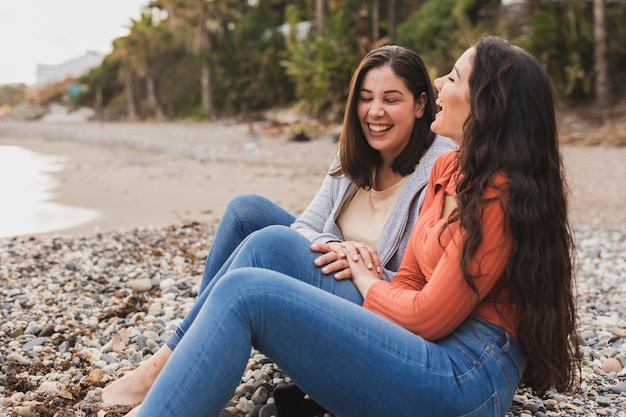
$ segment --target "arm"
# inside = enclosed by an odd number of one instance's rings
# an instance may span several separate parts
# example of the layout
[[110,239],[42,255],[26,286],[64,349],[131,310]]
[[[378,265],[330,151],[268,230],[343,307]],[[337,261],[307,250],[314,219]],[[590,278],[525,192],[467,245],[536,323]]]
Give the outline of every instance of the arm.
[[[327,173],[320,188],[313,199],[304,211],[290,227],[307,237],[313,243],[326,243],[332,241],[343,241],[343,237],[336,225],[330,231],[325,226],[330,217],[334,215],[335,209],[341,202],[336,200],[340,198],[340,194],[336,190],[339,185],[339,181],[338,177],[332,177]],[[338,161],[336,156],[328,172],[332,171],[337,167]]]
[[[476,295],[463,279],[460,266],[460,257],[462,234],[458,229],[452,235],[443,255],[436,264],[429,279],[425,278],[416,259],[416,250],[429,250],[423,247],[416,247],[415,239],[411,238],[401,269],[392,283],[381,281],[371,282],[366,287],[364,307],[369,309],[413,332],[429,340],[437,340],[451,333],[476,307]],[[482,218],[483,230],[483,241],[476,254],[470,268],[470,272],[475,275],[480,271],[482,276],[475,281],[481,301],[496,284],[505,270],[511,245],[510,236],[506,233],[507,225],[502,200],[493,200],[486,205]],[[485,197],[495,197],[498,191],[491,189]]]
[[[364,258],[370,269],[382,271],[381,261],[376,250],[360,242],[346,242],[333,217],[335,216],[344,198],[350,191],[351,182],[343,176],[335,177],[327,174],[318,192],[307,208],[296,220],[291,227],[309,239],[312,243],[311,250],[321,254],[315,261],[316,265],[325,268],[321,271],[326,274],[335,274],[335,278],[340,279],[351,278],[351,273],[345,257],[358,254]],[[338,157],[335,158],[328,172],[334,171],[338,165]]]

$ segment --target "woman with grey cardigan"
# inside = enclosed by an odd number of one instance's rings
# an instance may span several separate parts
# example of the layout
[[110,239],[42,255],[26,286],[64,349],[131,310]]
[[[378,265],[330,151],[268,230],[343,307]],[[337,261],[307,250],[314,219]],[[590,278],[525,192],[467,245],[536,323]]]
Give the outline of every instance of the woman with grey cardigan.
[[206,264],[198,299],[177,330],[159,350],[139,367],[106,388],[103,393],[103,402],[113,404],[135,404],[140,403],[214,287],[225,272],[234,268],[259,267],[278,271],[359,304],[363,301],[361,294],[347,278],[350,274],[347,257],[362,259],[368,268],[375,270],[386,280],[391,280],[397,271],[410,234],[422,204],[432,165],[438,156],[457,147],[450,139],[435,136],[430,130],[435,111],[433,90],[425,65],[417,53],[399,46],[385,46],[373,50],[364,57],[352,78],[338,153],[320,189],[305,211],[297,218],[268,200],[256,195],[239,196],[229,204],[217,230]]

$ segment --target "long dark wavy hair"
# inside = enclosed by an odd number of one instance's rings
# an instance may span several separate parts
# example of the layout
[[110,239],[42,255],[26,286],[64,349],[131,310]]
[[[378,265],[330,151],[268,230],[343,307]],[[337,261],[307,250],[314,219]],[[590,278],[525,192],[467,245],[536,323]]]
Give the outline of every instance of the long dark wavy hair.
[[540,393],[552,388],[567,392],[576,386],[576,377],[580,369],[580,353],[576,328],[575,284],[573,266],[575,258],[573,235],[568,219],[567,192],[556,124],[554,93],[546,73],[538,61],[528,53],[500,38],[488,36],[479,39],[473,46],[475,53],[469,84],[470,113],[464,127],[464,136],[460,148],[459,168],[462,176],[457,189],[458,217],[465,234],[461,265],[465,280],[475,289],[468,267],[482,240],[480,220],[485,189],[491,186],[497,173],[504,172],[509,180],[509,197],[505,207],[512,240],[512,248],[504,276],[512,290],[513,303],[517,306],[521,318],[517,337],[528,362],[521,383]]
[[435,109],[433,89],[426,67],[421,58],[417,53],[409,49],[393,45],[387,45],[372,50],[364,57],[352,77],[348,99],[344,115],[343,128],[339,142],[339,152],[340,164],[338,169],[330,174],[335,176],[345,174],[361,188],[371,188],[373,184],[373,172],[381,161],[380,153],[368,144],[357,114],[357,107],[361,88],[364,77],[372,69],[388,65],[395,75],[404,81],[405,86],[410,90],[416,100],[425,92],[427,97],[423,116],[415,121],[409,142],[392,163],[392,170],[404,176],[411,174],[415,169],[423,155],[431,145],[435,136],[429,128],[434,119]]

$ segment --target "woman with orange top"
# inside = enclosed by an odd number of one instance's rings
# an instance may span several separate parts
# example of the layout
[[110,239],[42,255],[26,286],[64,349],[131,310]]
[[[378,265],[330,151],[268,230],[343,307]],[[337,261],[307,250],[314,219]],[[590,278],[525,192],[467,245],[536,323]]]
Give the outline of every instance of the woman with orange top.
[[454,139],[461,147],[439,158],[433,168],[424,204],[395,279],[389,283],[357,257],[348,256],[353,284],[364,297],[363,307],[283,274],[258,267],[230,270],[215,286],[186,335],[175,350],[140,407],[130,413],[142,416],[216,416],[230,398],[245,368],[252,346],[269,356],[316,401],[337,416],[505,416],[519,383],[538,391],[572,389],[580,362],[576,331],[572,265],[573,241],[567,215],[566,191],[556,129],[553,92],[545,72],[535,58],[499,37],[482,37],[459,58],[450,74],[435,80],[440,110],[431,126],[434,132]]

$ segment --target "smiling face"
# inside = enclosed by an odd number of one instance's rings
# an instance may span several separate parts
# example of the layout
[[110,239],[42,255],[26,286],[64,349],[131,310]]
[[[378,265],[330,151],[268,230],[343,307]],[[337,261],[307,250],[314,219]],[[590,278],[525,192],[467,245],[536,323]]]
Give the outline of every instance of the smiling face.
[[439,94],[436,103],[440,108],[440,111],[435,115],[435,119],[431,126],[432,131],[440,135],[449,137],[457,143],[461,143],[464,133],[464,125],[470,113],[471,108],[469,98],[469,79],[472,69],[475,52],[475,48],[468,48],[457,61],[452,71],[448,74],[435,80],[434,85]]
[[382,158],[389,163],[404,149],[410,139],[415,120],[422,117],[426,103],[426,94],[424,93],[416,100],[401,78],[395,75],[391,68],[386,65],[381,67],[371,68],[364,77],[358,95],[357,112],[361,127],[369,145],[380,152]]

